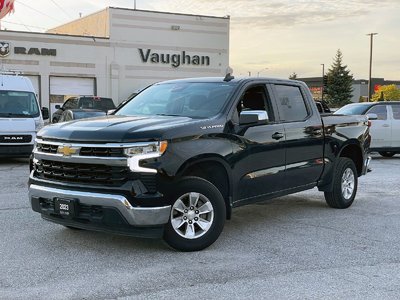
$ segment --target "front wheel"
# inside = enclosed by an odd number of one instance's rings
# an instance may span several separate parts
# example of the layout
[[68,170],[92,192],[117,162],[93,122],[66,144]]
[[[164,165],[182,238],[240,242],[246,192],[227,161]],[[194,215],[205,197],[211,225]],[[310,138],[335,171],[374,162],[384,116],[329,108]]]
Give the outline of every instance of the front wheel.
[[172,196],[172,207],[169,221],[165,228],[164,239],[168,245],[177,250],[184,251],[196,251],[201,250],[209,246],[215,242],[222,231],[226,217],[226,209],[223,197],[218,189],[210,182],[201,178],[195,177],[186,177],[179,181],[176,185],[175,191]]
[[342,209],[347,208],[352,205],[357,191],[358,181],[358,177],[356,168],[354,163],[351,159],[343,157],[339,157],[336,168],[333,175],[333,187],[332,191],[324,193],[326,202],[330,207]]
[[385,151],[381,151],[383,152],[379,152],[380,155],[384,157],[393,157],[395,154],[395,152]]

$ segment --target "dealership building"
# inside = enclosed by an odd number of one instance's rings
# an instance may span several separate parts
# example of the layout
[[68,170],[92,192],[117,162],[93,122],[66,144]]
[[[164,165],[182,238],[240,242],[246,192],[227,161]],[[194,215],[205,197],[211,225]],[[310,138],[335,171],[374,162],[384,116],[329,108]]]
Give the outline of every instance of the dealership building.
[[38,33],[0,30],[0,66],[2,70],[15,70],[30,78],[35,86],[42,106],[49,107],[53,114],[56,104],[62,104],[67,97],[74,95],[94,95],[112,98],[117,105],[133,93],[155,82],[172,79],[206,76],[224,76],[229,63],[229,31],[230,21],[229,17],[217,17],[149,11],[109,7],[101,11],[49,30],[45,33]]

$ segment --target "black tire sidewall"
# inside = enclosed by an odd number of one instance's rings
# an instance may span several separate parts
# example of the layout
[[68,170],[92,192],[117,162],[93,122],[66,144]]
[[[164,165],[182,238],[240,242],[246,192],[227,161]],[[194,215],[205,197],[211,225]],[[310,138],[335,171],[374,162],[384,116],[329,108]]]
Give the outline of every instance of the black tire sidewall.
[[171,201],[171,206],[173,206],[176,200],[183,195],[190,192],[197,192],[202,194],[207,197],[213,206],[214,214],[213,223],[207,232],[201,237],[194,239],[186,239],[175,232],[175,231],[171,224],[171,218],[165,226],[164,239],[168,245],[177,250],[184,251],[199,251],[209,246],[216,241],[222,231],[226,217],[226,209],[223,197],[218,189],[211,183],[204,179],[197,177],[184,177],[175,184],[174,185],[174,191],[170,194],[169,198]]
[[386,157],[389,158],[394,156],[395,154],[395,152],[385,151],[380,152],[379,153],[382,157]]
[[[333,194],[331,195],[336,203],[334,207],[339,208],[346,208],[350,206],[353,202],[355,198],[357,192],[358,184],[358,177],[356,168],[354,162],[348,158],[340,157],[334,175],[334,179]],[[352,195],[349,199],[344,199],[342,191],[342,180],[345,170],[349,168],[352,170],[354,177],[354,189]]]

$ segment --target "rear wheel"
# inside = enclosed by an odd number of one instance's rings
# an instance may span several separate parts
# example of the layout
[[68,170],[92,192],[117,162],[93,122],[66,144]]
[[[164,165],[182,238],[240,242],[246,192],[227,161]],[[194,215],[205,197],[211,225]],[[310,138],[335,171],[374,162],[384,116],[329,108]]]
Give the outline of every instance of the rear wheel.
[[384,157],[393,157],[395,154],[395,152],[385,151],[381,151],[383,152],[379,152],[380,155]]
[[351,159],[342,157],[338,158],[338,162],[333,176],[333,187],[332,191],[324,193],[327,204],[331,207],[340,209],[347,208],[353,203],[357,191],[358,181],[358,177],[356,168],[354,163]]
[[224,200],[219,190],[212,184],[206,180],[196,177],[186,177],[176,184],[176,190],[173,194],[172,207],[169,221],[165,228],[164,239],[168,245],[177,250],[184,251],[196,251],[201,250],[209,246],[215,242],[222,231],[226,217],[226,210]]

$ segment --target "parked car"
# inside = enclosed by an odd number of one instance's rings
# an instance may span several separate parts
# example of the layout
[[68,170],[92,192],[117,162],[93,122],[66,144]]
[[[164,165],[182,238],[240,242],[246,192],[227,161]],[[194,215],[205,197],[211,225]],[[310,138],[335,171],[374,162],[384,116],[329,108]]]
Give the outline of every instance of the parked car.
[[52,123],[56,123],[59,122],[61,116],[64,111],[68,109],[90,109],[101,110],[107,113],[107,111],[111,110],[116,108],[114,103],[112,99],[103,97],[91,96],[84,96],[80,97],[72,97],[68,99],[62,106],[56,105],[57,111],[53,113],[52,119]]
[[371,124],[370,132],[372,140],[370,150],[378,152],[381,155],[385,157],[391,157],[400,152],[400,101],[376,102],[357,103],[346,105],[335,112],[335,114],[350,115],[369,115]]
[[105,116],[106,114],[107,113],[101,110],[87,109],[68,109],[63,112],[60,118],[59,122],[65,122],[79,119],[83,119],[96,117]]
[[231,219],[232,208],[317,187],[324,193],[327,204],[331,207],[342,209],[349,207],[355,199],[359,176],[366,174],[370,160],[368,154],[370,138],[367,116],[355,116],[321,115],[306,85],[300,81],[257,78],[234,79],[228,76],[224,78],[195,78],[169,81],[155,84],[140,93],[112,115],[94,119],[52,125],[42,129],[37,137],[29,183],[29,193],[32,209],[41,214],[43,219],[69,227],[109,232],[144,237],[162,237],[171,247],[183,251],[197,251],[211,245],[221,233],[226,219]]
[[48,108],[39,109],[39,103],[33,86],[29,78],[17,75],[5,74],[0,74],[0,79],[1,83],[0,88],[0,157],[29,157],[34,147],[34,142],[37,132],[44,126],[44,119],[48,119]]

